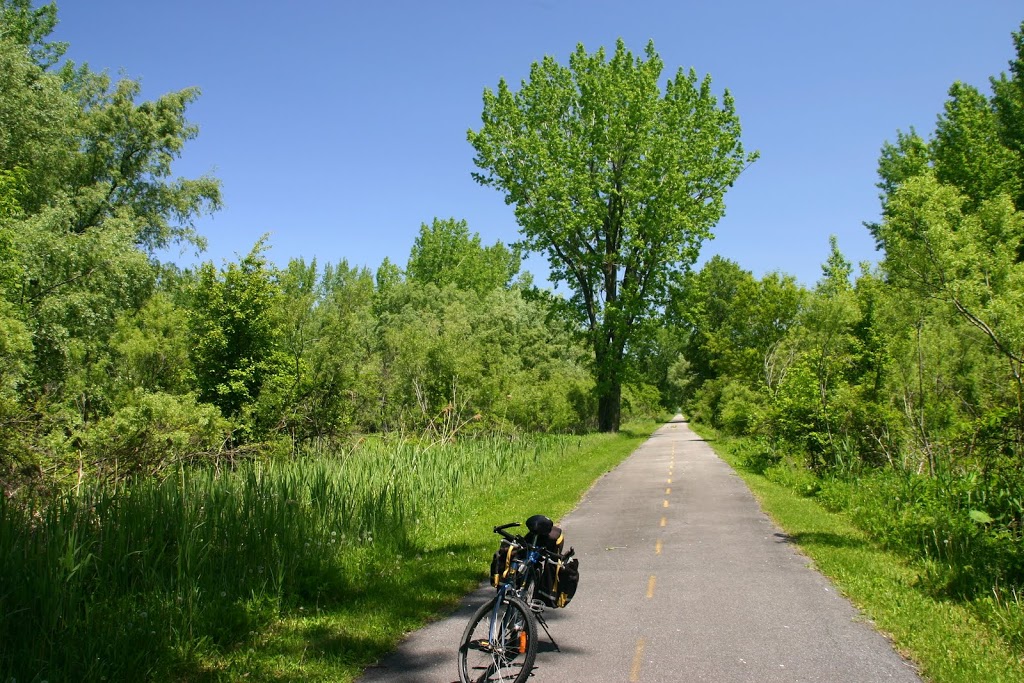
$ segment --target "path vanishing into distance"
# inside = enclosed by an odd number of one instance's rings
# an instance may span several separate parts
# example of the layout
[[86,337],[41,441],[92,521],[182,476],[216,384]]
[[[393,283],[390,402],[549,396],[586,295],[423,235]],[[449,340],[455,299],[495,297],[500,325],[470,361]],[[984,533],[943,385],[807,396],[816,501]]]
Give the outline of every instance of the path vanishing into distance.
[[[884,681],[920,682],[913,668],[894,651],[890,643],[787,541],[787,537],[763,514],[745,484],[680,417],[662,427],[617,468],[600,479],[575,510],[560,521],[568,545],[576,547],[581,576],[578,592],[568,608],[544,612],[560,652],[542,634],[532,682],[783,682],[860,683]],[[366,671],[360,683],[450,683],[458,680],[456,653],[463,630],[474,609],[494,593],[489,585],[465,597],[458,611],[408,636],[396,652]],[[482,573],[491,558],[481,557]]]

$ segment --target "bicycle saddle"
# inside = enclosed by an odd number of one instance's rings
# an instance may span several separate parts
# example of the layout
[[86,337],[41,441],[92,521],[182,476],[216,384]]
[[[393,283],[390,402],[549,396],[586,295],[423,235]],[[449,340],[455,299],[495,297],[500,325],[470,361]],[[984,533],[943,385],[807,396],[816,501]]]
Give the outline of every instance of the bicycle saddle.
[[553,521],[549,518],[540,514],[532,516],[526,520],[526,526],[530,532],[539,536],[546,536],[551,533],[553,526]]
[[560,553],[564,542],[563,533],[561,528],[554,525],[551,519],[543,515],[535,515],[526,520],[526,525],[530,532],[535,538],[537,543],[551,552]]

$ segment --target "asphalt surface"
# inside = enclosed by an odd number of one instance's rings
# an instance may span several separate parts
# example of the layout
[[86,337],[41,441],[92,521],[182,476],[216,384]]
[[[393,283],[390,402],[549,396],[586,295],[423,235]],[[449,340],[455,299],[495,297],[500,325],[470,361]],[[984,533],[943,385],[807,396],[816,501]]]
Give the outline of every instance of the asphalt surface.
[[[914,670],[871,625],[810,563],[763,513],[741,479],[679,418],[659,430],[620,466],[600,479],[560,525],[580,560],[580,586],[568,608],[544,612],[559,651],[542,635],[532,682],[771,682],[872,683],[877,681],[920,682]],[[494,594],[489,586],[466,596],[457,612],[408,636],[396,652],[365,672],[361,683],[457,683],[456,654],[462,631],[475,608]],[[482,569],[491,558],[481,557]]]

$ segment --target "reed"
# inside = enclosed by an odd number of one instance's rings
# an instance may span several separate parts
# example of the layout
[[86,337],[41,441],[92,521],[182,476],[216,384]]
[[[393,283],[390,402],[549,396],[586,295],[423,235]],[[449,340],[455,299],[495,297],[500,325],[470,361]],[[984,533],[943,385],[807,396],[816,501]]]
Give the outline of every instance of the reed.
[[308,453],[295,459],[244,463],[229,469],[181,469],[167,479],[81,487],[60,497],[16,502],[0,498],[0,681],[69,680],[149,680],[175,672],[184,679],[196,661],[241,647],[291,607],[298,605],[336,606],[359,600],[368,590],[368,568],[381,565],[381,558],[414,557],[440,536],[451,535],[452,520],[480,517],[479,506],[509,484],[543,476],[584,450],[579,437],[505,438],[445,444],[376,440],[349,451]]

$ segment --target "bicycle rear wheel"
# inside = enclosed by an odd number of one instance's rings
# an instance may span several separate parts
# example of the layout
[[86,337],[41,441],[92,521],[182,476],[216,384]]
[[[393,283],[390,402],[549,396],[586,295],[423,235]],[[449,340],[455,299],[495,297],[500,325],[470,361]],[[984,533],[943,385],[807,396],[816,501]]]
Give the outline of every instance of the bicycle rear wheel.
[[[461,683],[525,683],[532,670],[537,650],[537,626],[533,614],[523,601],[515,597],[505,596],[499,604],[497,595],[478,609],[465,629],[459,650],[459,675]],[[494,638],[492,642],[492,617]]]

